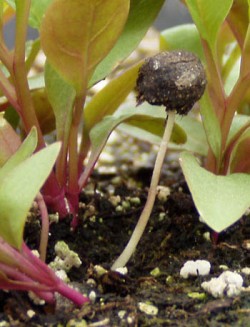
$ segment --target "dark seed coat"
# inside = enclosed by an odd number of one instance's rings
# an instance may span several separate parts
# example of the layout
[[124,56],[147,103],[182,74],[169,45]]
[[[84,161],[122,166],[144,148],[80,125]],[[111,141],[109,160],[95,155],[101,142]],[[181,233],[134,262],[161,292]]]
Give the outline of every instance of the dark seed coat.
[[191,110],[196,101],[198,101],[204,92],[206,84],[206,78],[205,71],[201,62],[194,54],[189,52],[180,50],[181,51],[174,51],[162,52],[154,56],[147,59],[140,69],[137,81],[137,90],[138,94],[137,99],[138,105],[144,101],[146,101],[153,105],[164,105],[167,111],[175,110],[178,114],[185,115]]

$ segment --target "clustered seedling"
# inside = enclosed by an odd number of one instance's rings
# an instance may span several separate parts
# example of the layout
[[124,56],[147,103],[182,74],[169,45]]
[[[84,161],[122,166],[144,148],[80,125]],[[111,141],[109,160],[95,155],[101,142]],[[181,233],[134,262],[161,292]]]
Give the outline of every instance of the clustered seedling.
[[[47,207],[58,213],[61,219],[69,213],[73,216],[72,227],[77,228],[79,194],[85,186],[99,156],[111,132],[120,124],[132,125],[140,129],[139,137],[146,132],[156,136],[163,135],[163,119],[160,113],[144,103],[139,110],[130,107],[122,111],[117,110],[135,86],[141,62],[137,63],[112,80],[90,100],[86,101],[89,88],[110,74],[117,65],[134,50],[151,25],[165,0],[111,0],[107,1],[93,0],[6,0],[0,2],[0,169],[0,286],[4,289],[31,290],[49,302],[54,302],[54,292],[60,292],[80,305],[86,302],[87,298],[63,284],[45,264],[49,225]],[[249,119],[250,37],[249,0],[225,0],[217,2],[211,1],[186,0],[185,4],[188,8],[195,24],[184,25],[164,31],[161,36],[161,49],[167,51],[147,60],[140,70],[137,85],[138,103],[145,101],[154,105],[164,105],[167,110],[167,122],[154,170],[146,205],[128,245],[113,267],[123,266],[133,252],[143,232],[153,206],[162,165],[172,129],[176,132],[180,125],[188,132],[187,141],[182,147],[205,157],[205,169],[200,166],[192,154],[182,152],[180,162],[196,206],[204,221],[216,232],[220,232],[238,220],[250,205],[250,123]],[[35,198],[41,213],[42,228],[40,250],[41,259],[35,258],[23,241],[23,232],[27,214]],[[204,91],[206,79],[201,62],[191,53],[196,53],[206,67],[207,77],[206,91],[200,102],[201,122],[186,116],[175,125],[175,112],[185,116]],[[12,15],[16,15],[15,42],[13,49],[8,49],[4,37],[4,27]],[[30,78],[29,73],[40,50],[47,56],[44,71]],[[26,43],[27,25],[37,29],[39,36],[37,40]],[[45,141],[46,134],[51,132],[56,135],[56,143],[48,146]],[[184,143],[180,132],[178,142]]]
[[[81,306],[89,299],[62,282],[45,263],[49,231],[49,224],[47,208],[58,213],[61,219],[70,213],[73,217],[72,228],[78,225],[78,210],[79,194],[84,186],[106,141],[101,135],[97,136],[95,144],[91,138],[91,131],[105,116],[113,114],[133,87],[138,67],[111,82],[116,101],[111,105],[109,96],[96,103],[91,101],[86,106],[85,101],[90,87],[105,77],[126,57],[134,50],[152,23],[165,0],[150,0],[146,2],[123,0],[100,1],[96,0],[46,0],[42,1],[30,0],[7,0],[0,2],[0,167],[0,283],[1,289],[31,290],[49,303],[55,300],[54,293],[59,292]],[[36,258],[23,242],[23,233],[27,215],[34,199],[37,202],[41,218],[40,258]],[[5,43],[4,26],[13,15],[16,19],[14,48],[10,50]],[[46,61],[41,73],[37,72],[33,77],[29,74],[39,52],[45,53]],[[28,24],[38,31],[38,39],[26,42]],[[47,133],[53,133],[57,143],[47,146],[45,139]],[[115,89],[121,80],[128,81],[127,88],[117,93]],[[90,150],[94,160],[90,159],[84,167],[84,162]],[[107,127],[99,128],[100,133],[111,133]],[[144,18],[135,25],[133,17],[139,16]],[[79,143],[79,133],[82,137]]]
[[164,52],[160,53],[152,57],[147,59],[140,69],[137,81],[137,87],[138,95],[137,99],[139,104],[146,101],[153,105],[161,105],[165,106],[167,114],[167,120],[165,129],[156,159],[146,203],[138,222],[131,237],[129,242],[123,252],[115,262],[111,268],[114,269],[125,266],[133,253],[143,233],[151,213],[154,204],[161,171],[163,163],[174,124],[175,116],[175,112],[181,115],[186,115],[192,108],[195,102],[199,100],[204,92],[206,84],[206,78],[205,71],[199,59],[193,53],[179,50],[180,51]]

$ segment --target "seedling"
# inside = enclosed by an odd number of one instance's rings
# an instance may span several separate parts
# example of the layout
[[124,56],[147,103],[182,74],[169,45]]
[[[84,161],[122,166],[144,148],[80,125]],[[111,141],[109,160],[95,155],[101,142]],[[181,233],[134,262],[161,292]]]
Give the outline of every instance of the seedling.
[[[45,262],[49,226],[47,208],[58,213],[61,219],[70,213],[73,217],[72,226],[77,227],[77,220],[79,195],[87,180],[103,147],[94,150],[90,137],[91,129],[107,115],[112,115],[134,86],[137,67],[130,70],[130,79],[125,72],[120,79],[129,81],[116,100],[111,107],[109,99],[103,100],[93,110],[84,105],[88,89],[100,80],[105,78],[114,68],[134,50],[152,23],[165,0],[138,1],[134,0],[111,0],[107,1],[91,0],[48,0],[42,1],[20,0],[0,1],[0,148],[0,288],[5,289],[31,290],[48,302],[53,302],[55,291],[63,294],[79,306],[89,300],[66,285],[46,266]],[[40,251],[40,259],[34,257],[23,241],[23,233],[27,214],[35,198],[40,209],[42,225]],[[4,26],[14,14],[16,19],[15,30],[15,40],[13,50],[7,47],[4,36]],[[46,63],[40,74],[30,77],[29,72],[40,50],[46,55]],[[38,39],[26,43],[26,37],[28,25],[37,30]],[[58,143],[47,147],[45,135],[53,131]],[[83,164],[91,148],[95,156],[94,161],[89,161],[86,170]],[[81,144],[78,137],[81,126],[83,126]]]
[[173,51],[171,52],[162,52],[153,57],[149,58],[140,69],[137,81],[137,87],[138,95],[137,99],[139,104],[146,101],[153,105],[162,105],[166,107],[167,117],[165,129],[156,159],[146,203],[132,235],[127,245],[122,253],[112,266],[113,269],[125,266],[128,261],[135,250],[138,243],[144,231],[150,216],[154,204],[161,171],[164,160],[173,128],[175,119],[175,112],[181,115],[186,115],[192,108],[195,102],[199,100],[204,92],[206,84],[206,78],[204,69],[199,59],[192,53],[185,51]]

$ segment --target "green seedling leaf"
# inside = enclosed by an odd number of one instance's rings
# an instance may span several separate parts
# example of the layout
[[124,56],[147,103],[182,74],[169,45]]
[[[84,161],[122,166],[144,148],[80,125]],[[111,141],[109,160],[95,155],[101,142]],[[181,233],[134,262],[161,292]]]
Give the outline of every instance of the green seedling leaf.
[[12,171],[16,166],[28,158],[34,152],[37,145],[37,132],[35,128],[34,126],[26,138],[21,144],[19,148],[17,150],[8,160],[2,168],[1,166],[0,173],[0,184],[3,178],[4,179],[6,175]]
[[250,128],[248,128],[241,136],[237,142],[234,147],[231,155],[230,172],[235,173],[250,173]]
[[55,129],[55,116],[53,110],[49,101],[48,102],[48,97],[46,91],[43,89],[38,89],[40,90],[36,90],[31,93],[32,97],[32,99],[35,110],[39,123],[41,129],[43,134],[47,134],[51,132]]
[[[41,23],[42,18],[48,6],[53,0],[32,0],[31,3],[30,13],[29,18],[29,25],[34,28],[38,29]],[[14,9],[16,9],[16,7],[15,0],[8,0],[4,0]],[[24,1],[22,0],[16,0],[17,1]]]
[[237,114],[234,118],[231,125],[229,134],[227,142],[227,145],[230,145],[230,143],[235,142],[248,127],[250,127],[250,117],[246,115]]
[[38,38],[35,40],[33,40],[26,42],[26,55],[25,64],[27,72],[29,72],[32,66],[33,65],[36,58],[40,49],[40,39]]
[[137,47],[139,43],[146,33],[149,28],[152,24],[160,10],[165,1],[163,0],[131,0],[129,13],[127,21],[123,31],[115,45],[106,57],[102,61],[97,67],[92,78],[91,77],[90,86],[103,79],[123,60]]
[[[29,134],[16,152],[13,156],[11,156],[4,166],[0,169],[0,184],[4,184],[4,180],[12,170],[25,160],[32,154],[35,149],[37,145],[37,133],[35,128],[32,128]],[[1,220],[0,222],[0,227],[1,225]],[[0,202],[1,204],[1,199]]]
[[[180,151],[183,150],[191,151],[203,156],[207,156],[208,147],[205,133],[201,122],[194,118],[189,115],[185,116],[180,116],[176,115],[175,121],[176,121],[171,137],[171,141],[169,145],[169,149]],[[136,121],[135,127],[130,124],[124,123],[118,126],[118,129],[127,134],[138,139],[154,144],[160,144],[162,134],[162,130],[157,133],[153,134],[152,131],[147,132],[140,123],[140,121]],[[164,119],[164,112],[161,119]],[[156,118],[153,119],[156,120]],[[158,127],[159,130],[159,124]]]
[[56,121],[57,140],[63,141],[68,139],[68,136],[71,124],[73,107],[74,102],[76,93],[73,87],[69,84],[65,82],[59,74],[55,71],[51,65],[47,62],[45,66],[45,76],[46,90],[48,97],[48,99],[53,109]]
[[[244,133],[249,129],[250,125],[250,120],[249,116],[243,115],[239,115],[239,114],[234,117],[234,118],[232,122],[227,142],[226,150],[224,152],[223,158],[224,164],[223,162],[224,170],[225,172],[230,171],[231,173],[233,172],[237,172],[233,169],[232,171],[232,166],[230,170],[229,168],[230,166],[230,162],[234,156],[232,154],[235,150],[239,141]],[[241,171],[244,172],[248,172],[246,171]],[[248,148],[247,151],[248,153]],[[237,158],[237,153],[236,156]]]
[[20,118],[18,114],[12,106],[9,106],[9,107],[5,109],[4,113],[4,117],[10,124],[13,128],[15,130],[17,129],[20,119]]
[[108,115],[112,115],[123,102],[131,91],[135,88],[138,75],[138,71],[142,63],[141,62],[130,68],[119,76],[108,83],[108,85],[98,92],[86,106],[84,110],[84,125],[85,133],[88,135],[90,131],[97,123],[101,121],[104,116]]
[[223,176],[215,175],[201,167],[198,163],[196,159],[192,154],[186,152],[181,154],[180,163],[186,180],[190,190],[197,209],[202,219],[208,226],[218,233],[227,228],[241,218],[241,217],[250,206],[250,175],[246,174],[234,174]]
[[[163,134],[164,128],[165,127],[166,113],[164,118],[154,117],[156,109],[154,107],[151,113],[148,107],[145,111],[141,107],[140,110],[128,109],[126,110],[126,114],[122,114],[118,113],[112,116],[105,116],[102,121],[97,124],[92,129],[90,133],[91,147],[91,152],[89,160],[85,168],[84,172],[79,181],[79,186],[82,187],[85,183],[93,168],[112,131],[120,124],[125,122],[128,123],[132,122],[133,125],[141,126],[142,128],[146,128],[146,130],[157,135]],[[177,131],[172,131],[177,139],[179,138],[176,136],[177,132],[181,134],[184,142],[185,142],[185,134],[178,126]],[[159,112],[162,109],[158,108]],[[146,126],[145,124],[145,120],[147,121]]]
[[184,24],[175,27],[169,28],[161,32],[160,39],[160,50],[172,50],[181,49],[193,52],[204,62],[204,56],[200,38],[198,30],[194,24]]
[[1,179],[0,190],[0,206],[1,210],[0,225],[0,236],[13,247],[20,249],[23,241],[23,231],[27,214],[36,195],[42,186],[49,174],[54,164],[60,149],[60,144],[56,143],[44,149],[33,155],[19,164],[6,174],[4,178]]
[[45,13],[47,8],[53,1],[54,0],[32,0],[31,3],[31,7],[30,11],[29,22],[30,26],[37,29],[40,27],[44,13]]
[[181,127],[185,132],[187,136],[187,141],[183,144],[171,144],[170,148],[177,150],[184,150],[191,151],[197,154],[204,156],[206,156],[208,151],[208,145],[206,135],[203,127],[201,121],[198,120],[190,115],[184,116],[179,116],[177,115],[175,119],[175,120],[179,127]]
[[211,104],[207,91],[206,90],[203,96],[200,101],[200,107],[202,118],[203,123],[208,142],[216,158],[219,158],[220,154],[221,142],[221,132],[219,122],[217,117]]
[[228,14],[233,3],[233,0],[226,0],[220,1],[215,4],[214,0],[201,1],[199,0],[185,0],[187,5],[190,13],[200,33],[202,38],[207,41],[212,51],[215,52],[215,48],[217,35],[220,28],[223,22]]
[[17,134],[12,127],[4,117],[4,113],[0,113],[0,167],[2,167],[6,162],[17,150],[21,144],[21,142],[20,138]]
[[63,77],[66,81],[74,86],[78,93],[81,92],[92,75],[97,64],[106,56],[113,46],[121,33],[128,15],[130,0],[94,0],[90,1],[84,0],[54,0],[50,6],[48,7],[42,22],[40,31],[41,35],[41,45],[50,63]]
[[247,0],[234,0],[230,11],[227,17],[227,21],[234,32],[238,42],[241,48],[243,47],[245,36],[248,28],[249,20],[248,13],[249,7],[249,1]]

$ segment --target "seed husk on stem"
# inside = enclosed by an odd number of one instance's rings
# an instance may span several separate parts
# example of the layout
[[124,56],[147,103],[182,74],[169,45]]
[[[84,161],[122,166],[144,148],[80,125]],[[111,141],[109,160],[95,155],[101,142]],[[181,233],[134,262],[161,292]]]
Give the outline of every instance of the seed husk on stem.
[[156,159],[149,189],[146,203],[135,228],[127,245],[121,254],[111,267],[112,270],[125,266],[134,252],[142,236],[145,229],[154,205],[161,172],[170,139],[174,125],[176,112],[181,115],[186,115],[192,108],[195,102],[198,101],[204,92],[206,84],[206,78],[204,69],[199,59],[192,53],[185,51],[173,51],[169,52],[163,52],[147,59],[140,69],[137,81],[137,87],[138,95],[137,100],[139,104],[146,101],[153,105],[164,105],[166,108],[167,116],[165,129]]

